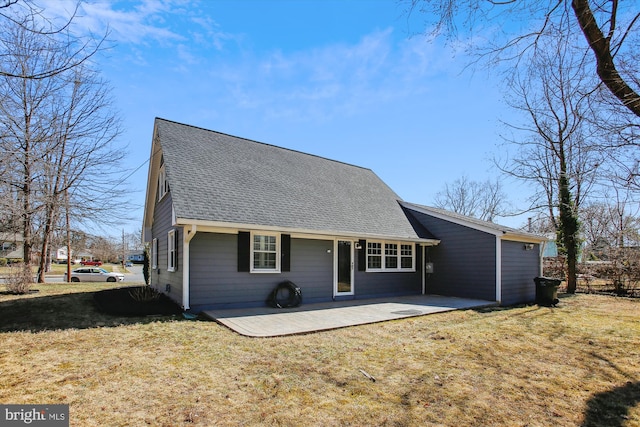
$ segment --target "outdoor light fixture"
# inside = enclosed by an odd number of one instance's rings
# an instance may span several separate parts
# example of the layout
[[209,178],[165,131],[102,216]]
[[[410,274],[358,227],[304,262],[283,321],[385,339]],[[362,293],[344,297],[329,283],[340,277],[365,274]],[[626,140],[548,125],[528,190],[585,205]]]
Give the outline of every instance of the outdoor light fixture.
[[361,244],[358,242],[356,242],[355,245],[355,249],[357,250],[361,250],[362,248]]
[[524,244],[524,250],[532,250],[534,246],[534,245],[530,243],[528,244]]

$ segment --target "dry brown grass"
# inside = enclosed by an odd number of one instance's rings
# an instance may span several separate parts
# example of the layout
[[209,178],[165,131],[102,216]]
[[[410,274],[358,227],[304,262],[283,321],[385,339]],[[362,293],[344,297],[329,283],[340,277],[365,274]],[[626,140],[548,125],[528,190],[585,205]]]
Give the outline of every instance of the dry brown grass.
[[[108,318],[96,313],[86,299],[74,300],[77,324],[70,315],[61,319],[50,313],[50,327],[13,320],[7,328],[8,316],[17,316],[14,297],[0,297],[0,403],[70,403],[71,426],[285,425],[359,426],[378,425],[411,426],[573,426],[580,425],[640,426],[640,301],[593,295],[566,296],[556,308],[529,306],[459,311],[306,335],[261,339],[243,337],[213,322],[193,322],[172,318]],[[75,295],[53,294],[21,299],[24,310],[44,297],[38,308]],[[375,383],[362,374],[361,368],[376,379]]]

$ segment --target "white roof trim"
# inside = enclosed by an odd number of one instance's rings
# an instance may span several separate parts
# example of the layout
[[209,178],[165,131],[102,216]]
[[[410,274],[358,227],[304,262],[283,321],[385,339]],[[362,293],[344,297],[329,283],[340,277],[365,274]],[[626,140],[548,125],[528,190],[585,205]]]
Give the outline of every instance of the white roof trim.
[[406,241],[426,244],[429,245],[437,245],[441,241],[437,239],[430,239],[411,237],[407,236],[383,235],[370,234],[366,233],[357,234],[340,231],[326,230],[313,230],[252,224],[233,223],[182,218],[176,218],[176,225],[181,226],[197,226],[199,231],[208,231],[229,232],[234,233],[240,230],[256,230],[287,233],[297,237],[333,239],[337,237],[343,238],[362,239],[372,239],[387,240]]

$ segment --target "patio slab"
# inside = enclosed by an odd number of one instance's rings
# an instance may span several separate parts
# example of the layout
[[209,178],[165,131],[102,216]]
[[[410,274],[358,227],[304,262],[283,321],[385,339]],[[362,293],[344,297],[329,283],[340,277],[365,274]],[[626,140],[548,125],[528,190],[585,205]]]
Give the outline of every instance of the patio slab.
[[495,302],[482,300],[448,297],[433,295],[419,295],[413,296],[333,302],[313,304],[303,304],[299,307],[283,309],[267,307],[215,310],[207,310],[202,313],[242,335],[253,337],[271,337],[315,332],[417,316],[461,309],[477,308],[496,305]]

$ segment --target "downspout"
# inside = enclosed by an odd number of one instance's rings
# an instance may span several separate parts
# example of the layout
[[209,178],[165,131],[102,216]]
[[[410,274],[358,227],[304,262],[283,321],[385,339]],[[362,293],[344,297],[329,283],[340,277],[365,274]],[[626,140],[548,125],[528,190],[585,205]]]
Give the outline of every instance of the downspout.
[[190,242],[195,235],[197,231],[196,225],[191,225],[191,229],[187,229],[186,225],[183,229],[184,230],[183,249],[183,262],[182,260],[183,268],[183,286],[182,305],[184,310],[189,310],[190,306],[190,273],[189,250]]
[[546,247],[548,243],[548,241],[544,240],[539,246],[539,277],[543,277],[544,275],[544,252],[546,251]]
[[422,247],[422,258],[421,262],[422,262],[421,266],[422,276],[422,295],[426,295],[426,271],[425,273],[426,267],[426,255],[425,253],[427,249],[427,245],[421,245]]
[[501,303],[501,269],[502,263],[501,252],[501,239],[499,235],[496,235],[496,279],[495,290],[496,288],[495,300],[499,303]]

